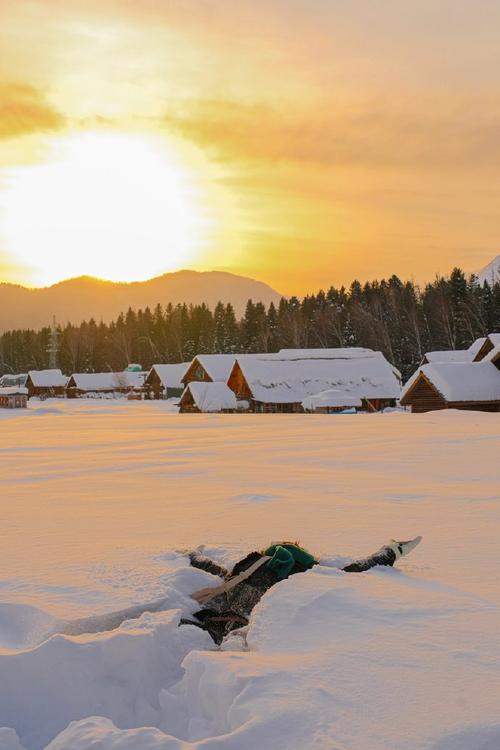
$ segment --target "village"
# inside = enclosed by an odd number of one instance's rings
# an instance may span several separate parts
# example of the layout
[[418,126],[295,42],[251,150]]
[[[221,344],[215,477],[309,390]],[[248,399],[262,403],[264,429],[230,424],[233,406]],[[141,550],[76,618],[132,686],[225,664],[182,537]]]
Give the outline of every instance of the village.
[[190,363],[154,364],[149,371],[143,371],[141,364],[131,364],[122,372],[82,373],[63,374],[57,367],[18,374],[5,374],[0,379],[0,408],[26,408],[29,399],[66,398],[125,398],[129,400],[171,400],[182,413],[299,413],[340,414],[371,413],[398,408],[417,413],[446,409],[461,409],[494,412],[500,411],[500,333],[491,333],[474,342],[467,350],[428,351],[415,372],[404,385],[400,373],[381,352],[366,348],[283,349],[276,353],[232,354],[197,354]]

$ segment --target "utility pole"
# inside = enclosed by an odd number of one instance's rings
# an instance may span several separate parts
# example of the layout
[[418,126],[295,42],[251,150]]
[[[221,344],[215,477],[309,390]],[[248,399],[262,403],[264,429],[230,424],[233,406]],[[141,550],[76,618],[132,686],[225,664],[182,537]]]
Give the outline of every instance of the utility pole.
[[57,369],[58,356],[59,348],[59,332],[57,329],[56,319],[54,315],[51,328],[50,342],[47,348],[47,352],[49,353],[49,369]]

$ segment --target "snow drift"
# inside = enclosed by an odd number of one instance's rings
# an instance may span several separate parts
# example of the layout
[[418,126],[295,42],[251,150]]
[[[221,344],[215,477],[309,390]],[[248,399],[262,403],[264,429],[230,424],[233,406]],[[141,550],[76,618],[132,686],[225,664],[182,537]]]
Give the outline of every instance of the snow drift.
[[[66,403],[31,406],[21,414],[1,416],[3,525],[0,638],[0,749],[11,750],[274,750],[282,746],[296,750],[496,750],[500,743],[497,697],[500,692],[498,548],[494,531],[498,524],[497,456],[500,446],[499,415],[467,413],[360,415],[353,419],[310,416],[284,417],[195,415],[188,425],[161,402],[122,404]],[[249,627],[233,634],[219,650],[201,629],[177,624],[197,606],[188,593],[214,581],[207,573],[192,569],[177,548],[207,542],[205,553],[229,565],[250,549],[278,537],[299,538],[321,557],[320,565],[271,588],[255,609]],[[368,553],[392,535],[407,536],[423,533],[424,542],[395,568],[350,575],[339,571],[350,557]]]

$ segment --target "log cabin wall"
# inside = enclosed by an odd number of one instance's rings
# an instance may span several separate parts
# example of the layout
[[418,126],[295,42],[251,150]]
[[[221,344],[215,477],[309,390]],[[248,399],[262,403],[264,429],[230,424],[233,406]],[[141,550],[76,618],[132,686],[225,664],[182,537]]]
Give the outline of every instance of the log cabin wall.
[[445,400],[425,378],[421,377],[404,400],[404,405],[410,404],[412,413],[424,413],[428,411],[445,409],[448,408]]
[[28,390],[28,398],[37,397],[59,397],[66,396],[66,386],[57,386],[53,387],[47,386],[33,386],[30,380],[30,384],[27,382],[26,386]]
[[162,399],[164,395],[164,387],[162,382],[157,372],[153,369],[149,374],[146,380],[144,385],[147,398]]
[[232,370],[227,383],[228,387],[235,393],[237,400],[245,400],[250,402],[252,398],[252,392],[245,378],[238,362],[236,362]]
[[192,363],[182,380],[185,386],[194,381],[201,382],[212,382],[212,379],[204,368],[199,361],[195,358]]
[[447,408],[453,409],[464,410],[470,410],[486,412],[500,412],[500,402],[451,402],[447,404]]
[[200,413],[200,411],[196,405],[195,406],[194,400],[190,391],[186,390],[183,395],[179,403],[179,413]]

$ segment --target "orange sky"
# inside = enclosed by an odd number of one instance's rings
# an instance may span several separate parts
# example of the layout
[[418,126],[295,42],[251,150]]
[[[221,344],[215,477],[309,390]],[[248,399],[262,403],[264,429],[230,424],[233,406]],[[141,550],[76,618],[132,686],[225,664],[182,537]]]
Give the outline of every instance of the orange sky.
[[497,254],[500,241],[500,45],[500,1],[420,0],[416,3],[375,0],[363,3],[344,0],[74,0],[0,0],[0,280],[36,285],[84,273],[124,279],[142,278],[182,267],[223,269],[263,279],[284,293],[305,293],[325,286],[393,274],[424,281],[459,264],[468,271],[478,270]]

